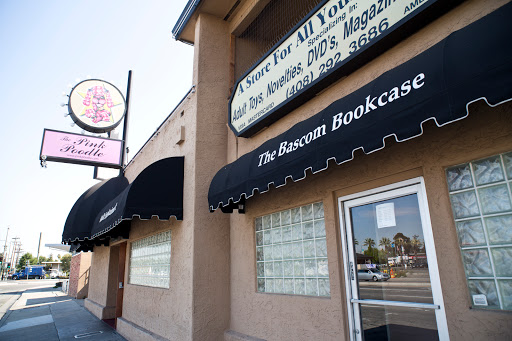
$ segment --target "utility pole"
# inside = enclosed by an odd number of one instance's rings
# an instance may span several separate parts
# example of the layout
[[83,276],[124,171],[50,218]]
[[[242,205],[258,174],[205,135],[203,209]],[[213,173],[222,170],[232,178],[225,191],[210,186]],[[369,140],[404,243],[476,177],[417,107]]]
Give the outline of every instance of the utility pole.
[[[21,239],[18,237],[14,237],[13,239],[15,240],[14,245],[13,257],[14,261],[15,268],[18,261],[19,254],[21,247],[21,242],[17,243],[19,242],[16,240]],[[16,255],[15,259],[14,256],[14,255]],[[17,248],[19,249],[16,249]],[[11,265],[12,267],[12,264]]]
[[10,269],[7,271],[10,272],[13,266],[14,252],[16,246],[15,241],[13,241],[11,240],[10,244],[9,255]]
[[16,259],[16,263],[17,265],[20,260],[20,252],[21,254],[24,250],[21,249],[21,242],[18,246],[18,249],[16,253],[17,253]]
[[0,270],[1,276],[1,280],[5,279],[4,278],[4,271],[6,266],[7,256],[6,252],[7,250],[7,244],[9,229],[10,229],[8,226],[7,231],[4,246],[3,256],[2,263],[1,272]]
[[40,232],[39,244],[38,246],[37,259],[37,263],[35,264],[39,264],[39,258],[40,250],[41,242],[42,232]]
[[[13,243],[12,239],[9,243],[8,252],[8,257],[7,264],[12,263],[12,255]],[[8,276],[9,270],[11,269],[7,268],[6,269],[6,276]]]
[[16,254],[17,246],[17,239],[18,241],[19,237],[14,237],[11,239],[14,239],[14,243],[12,252],[11,261],[11,270],[13,267],[16,268],[15,258]]

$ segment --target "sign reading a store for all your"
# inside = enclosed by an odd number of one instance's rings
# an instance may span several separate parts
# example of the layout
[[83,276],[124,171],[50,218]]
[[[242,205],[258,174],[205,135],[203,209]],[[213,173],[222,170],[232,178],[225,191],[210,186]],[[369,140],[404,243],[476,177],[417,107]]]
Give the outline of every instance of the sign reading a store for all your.
[[419,0],[403,2],[392,0],[375,0],[365,1],[343,0],[330,0],[307,17],[277,45],[272,49],[238,81],[231,96],[229,111],[231,128],[237,136],[250,136],[253,132],[250,128],[260,121],[265,119],[291,101],[297,100],[298,96],[306,91],[354,57],[416,14],[436,1]]

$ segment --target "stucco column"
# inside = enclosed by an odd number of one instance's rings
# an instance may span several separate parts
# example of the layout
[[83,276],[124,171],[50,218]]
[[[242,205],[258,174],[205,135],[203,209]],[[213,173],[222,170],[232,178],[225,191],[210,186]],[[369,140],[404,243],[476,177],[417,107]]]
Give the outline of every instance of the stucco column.
[[[117,279],[113,280],[113,274],[116,273],[117,268],[117,261],[115,258],[117,255],[112,256],[111,248],[104,246],[96,246],[92,255],[90,277],[88,296],[84,303],[85,307],[96,316],[101,319],[114,318],[115,308],[115,300],[112,299],[114,293],[116,289]],[[114,267],[113,262],[116,262]]]
[[210,213],[207,198],[208,189],[212,178],[219,169],[226,164],[227,152],[227,120],[230,77],[229,69],[230,37],[227,23],[210,15],[201,14],[197,21],[195,31],[194,82],[196,87],[195,158],[195,172],[194,177],[195,195],[193,215],[194,223],[193,264],[193,321],[192,340],[221,340],[224,332],[229,327],[230,305],[230,294],[229,279],[230,275],[229,258],[230,247],[229,238],[229,216],[220,212]]

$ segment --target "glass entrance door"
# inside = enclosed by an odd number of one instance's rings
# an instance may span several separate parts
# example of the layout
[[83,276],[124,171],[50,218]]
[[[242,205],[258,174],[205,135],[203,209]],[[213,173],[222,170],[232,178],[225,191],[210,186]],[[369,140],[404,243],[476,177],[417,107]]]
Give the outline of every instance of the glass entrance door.
[[420,178],[353,195],[339,198],[342,242],[345,264],[347,300],[350,316],[351,340],[382,340],[448,340],[448,334],[428,210],[422,179]]

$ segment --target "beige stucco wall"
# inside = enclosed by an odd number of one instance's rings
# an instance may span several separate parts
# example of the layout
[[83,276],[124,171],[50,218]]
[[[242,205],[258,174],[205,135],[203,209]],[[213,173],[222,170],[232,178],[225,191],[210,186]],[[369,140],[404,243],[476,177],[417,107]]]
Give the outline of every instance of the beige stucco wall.
[[191,327],[191,304],[192,300],[190,287],[192,262],[190,248],[185,246],[191,242],[190,229],[174,219],[170,221],[159,221],[154,217],[151,221],[133,220],[131,229],[130,240],[127,250],[128,256],[130,252],[130,243],[139,239],[159,233],[167,230],[171,230],[171,264],[169,289],[161,288],[154,288],[130,284],[128,280],[129,270],[128,271],[129,257],[127,257],[127,266],[125,274],[125,284],[123,303],[123,312],[122,319],[131,323],[118,325],[119,333],[130,339],[137,340],[138,327],[168,339],[185,340],[189,338],[189,331]]
[[110,247],[105,246],[96,246],[92,255],[90,275],[89,290],[88,298],[86,299],[84,304],[86,308],[99,318],[109,318],[108,316],[112,315],[113,307],[108,305],[107,300],[109,276]]
[[[145,222],[135,218],[131,223],[130,236],[128,241],[122,319],[118,320],[118,332],[129,340],[141,340],[145,338],[160,337],[167,339],[174,339],[185,340],[190,339],[192,324],[191,316],[192,306],[192,293],[191,289],[193,262],[193,255],[190,246],[193,241],[193,223],[192,219],[193,197],[189,194],[193,187],[193,179],[189,175],[195,173],[195,164],[193,160],[194,150],[194,132],[195,112],[191,98],[195,98],[195,93],[190,93],[163,124],[157,132],[131,162],[126,170],[125,176],[132,182],[147,166],[161,159],[173,156],[185,156],[184,199],[183,207],[184,217],[183,221],[178,221],[173,217],[168,221],[160,221],[155,218]],[[128,284],[130,243],[136,240],[162,232],[171,229],[171,256],[170,289],[154,288]],[[182,130],[184,131],[184,140],[181,142]]]
[[[511,333],[512,317],[508,312],[490,312],[472,309],[467,287],[447,190],[444,169],[448,166],[512,150],[512,124],[510,118],[511,105],[507,104],[494,109],[479,103],[471,106],[470,118],[440,129],[432,122],[425,124],[426,134],[408,142],[400,143],[388,138],[385,150],[367,155],[358,150],[353,161],[339,166],[331,166],[328,170],[305,179],[248,199],[245,215],[232,214],[230,219],[231,233],[231,309],[230,332],[225,335],[226,340],[238,339],[232,334],[271,340],[306,340],[310,339],[333,340],[348,339],[348,327],[344,288],[343,267],[340,245],[338,208],[336,199],[341,196],[366,190],[419,176],[425,178],[450,336],[454,340],[481,339],[506,340]],[[254,232],[254,217],[323,200],[325,214],[331,293],[331,298],[296,297],[289,295],[256,293],[256,262]],[[296,123],[312,116],[333,102],[351,93],[387,71],[401,64],[437,43],[450,33],[484,16],[509,1],[495,1],[471,0],[464,3],[372,61],[267,128],[248,139],[234,137],[232,132],[228,133],[229,162],[260,146],[264,142],[284,132]]]
[[88,291],[90,276],[90,272],[92,257],[92,252],[81,252],[80,264],[79,277],[77,294],[77,298],[84,298],[88,296]]
[[[126,176],[131,182],[146,167],[157,160],[171,156],[185,156],[184,199],[184,221],[177,221],[173,218],[167,222],[161,222],[155,219],[148,221],[132,220],[129,242],[170,229],[172,238],[170,289],[163,289],[132,285],[128,283],[128,269],[125,275],[126,284],[124,291],[123,314],[118,324],[118,330],[126,338],[136,340],[157,337],[175,340],[220,340],[229,323],[229,216],[213,216],[208,212],[207,193],[210,182],[216,171],[226,163],[226,128],[227,97],[229,82],[229,36],[226,23],[212,17],[201,15],[197,22],[193,83],[198,86],[175,111],[128,166]],[[185,140],[178,143],[183,128],[185,132]],[[127,258],[127,270],[130,263]]]
[[92,253],[88,252],[82,252],[78,254],[72,256],[71,264],[69,286],[69,295],[79,299],[87,298],[88,292],[90,270],[92,257]]
[[230,310],[229,299],[229,216],[211,215],[208,207],[207,194],[211,180],[217,171],[227,163],[226,146],[226,133],[228,129],[226,125],[227,99],[230,82],[229,47],[230,41],[226,22],[207,15],[200,15],[196,25],[194,80],[197,85],[196,155],[196,172],[194,176],[194,207],[192,212],[194,216],[194,271],[193,294],[194,305],[193,318],[193,340],[219,340],[229,325],[229,314]]

